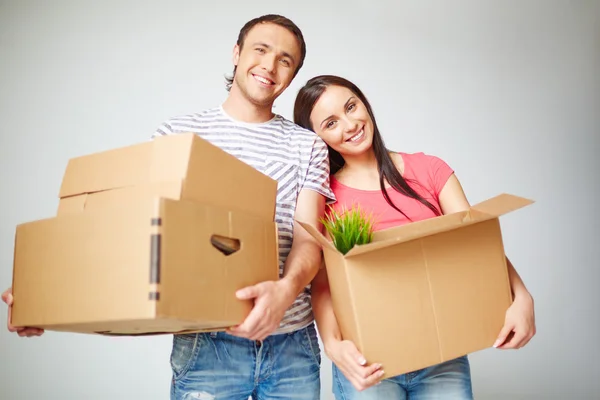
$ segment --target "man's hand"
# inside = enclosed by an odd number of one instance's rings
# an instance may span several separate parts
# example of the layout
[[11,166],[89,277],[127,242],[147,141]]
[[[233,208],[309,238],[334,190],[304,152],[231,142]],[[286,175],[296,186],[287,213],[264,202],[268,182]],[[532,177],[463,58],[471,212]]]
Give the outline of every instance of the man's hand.
[[7,327],[10,332],[17,332],[18,335],[22,337],[40,336],[44,333],[43,329],[32,328],[26,327],[20,327],[18,328],[11,325],[11,316],[13,299],[12,292],[12,288],[8,288],[2,295],[2,301],[8,305]]
[[238,290],[236,293],[237,298],[243,300],[254,299],[254,307],[243,323],[234,327],[228,329],[227,333],[252,340],[263,340],[277,329],[286,311],[293,303],[297,295],[291,284],[285,279],[277,281],[272,281],[262,282],[258,284]]

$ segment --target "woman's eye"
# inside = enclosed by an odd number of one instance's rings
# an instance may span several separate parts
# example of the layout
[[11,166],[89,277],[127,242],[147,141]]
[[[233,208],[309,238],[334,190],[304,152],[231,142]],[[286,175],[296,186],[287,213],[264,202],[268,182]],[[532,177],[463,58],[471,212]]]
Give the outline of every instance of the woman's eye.
[[347,110],[348,112],[352,111],[355,107],[355,104],[351,104],[348,106],[348,110]]
[[333,126],[335,123],[335,121],[331,121],[327,123],[326,128],[328,129],[332,127],[333,127]]

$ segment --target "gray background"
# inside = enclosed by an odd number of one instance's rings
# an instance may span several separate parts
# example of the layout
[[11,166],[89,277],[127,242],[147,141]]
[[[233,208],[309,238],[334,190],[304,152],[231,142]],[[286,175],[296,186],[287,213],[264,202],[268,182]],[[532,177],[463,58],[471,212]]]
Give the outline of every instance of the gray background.
[[[224,2],[42,1],[0,1],[0,186],[3,194],[0,212],[0,289],[11,286],[14,231],[16,224],[54,215],[62,173],[70,157],[147,140],[157,125],[168,117],[218,105],[225,97],[223,74],[231,72],[231,51],[240,28],[249,18],[274,11],[292,18],[303,29],[308,45],[306,64],[292,85],[276,103],[276,111],[291,118],[294,97],[301,84],[316,74],[336,73],[356,81],[370,99],[388,147],[405,152],[422,151],[442,157],[455,169],[472,204],[505,191],[537,200],[534,205],[502,217],[506,249],[536,300],[538,334],[527,347],[517,351],[484,350],[471,356],[475,394],[478,399],[600,399],[598,359],[600,251],[597,209],[600,131],[600,5],[598,1],[388,1],[300,2],[262,1]],[[0,399],[168,399],[170,337],[112,338],[48,332],[43,338],[21,339],[0,328]],[[323,357],[323,399],[332,399],[330,362]],[[0,307],[0,318],[6,319],[6,307]]]

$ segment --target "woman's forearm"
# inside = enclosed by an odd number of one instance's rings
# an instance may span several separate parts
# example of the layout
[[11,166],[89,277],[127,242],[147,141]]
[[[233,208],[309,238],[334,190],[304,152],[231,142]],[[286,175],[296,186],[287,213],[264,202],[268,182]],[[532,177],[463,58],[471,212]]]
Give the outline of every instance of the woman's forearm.
[[513,300],[521,299],[531,301],[533,301],[531,294],[530,294],[520,276],[514,267],[508,257],[506,257],[510,285],[513,297]]
[[327,280],[326,271],[323,269],[319,271],[312,285],[312,302],[313,312],[317,326],[318,331],[325,348],[326,354],[330,345],[333,341],[342,341],[342,336],[333,308],[329,284]]

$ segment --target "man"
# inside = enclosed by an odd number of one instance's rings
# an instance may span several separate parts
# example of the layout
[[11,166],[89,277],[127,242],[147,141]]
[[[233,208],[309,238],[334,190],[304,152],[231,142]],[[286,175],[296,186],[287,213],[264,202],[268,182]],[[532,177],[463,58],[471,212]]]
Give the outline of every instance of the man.
[[[244,322],[224,332],[181,335],[174,335],[171,362],[173,373],[171,399],[194,398],[244,400],[250,396],[261,399],[279,398],[320,399],[320,354],[310,301],[309,284],[318,271],[321,259],[320,247],[307,232],[293,222],[294,218],[318,225],[327,200],[335,199],[329,187],[328,147],[314,134],[271,112],[274,101],[289,85],[303,64],[306,52],[305,43],[300,29],[289,19],[276,15],[266,15],[247,22],[241,30],[233,50],[234,75],[227,83],[228,97],[221,106],[195,114],[173,118],[161,124],[153,136],[193,132],[278,181],[276,218],[279,228],[279,255],[280,281],[265,282],[240,290],[235,294],[241,299],[253,299],[254,307]],[[42,331],[26,328],[17,329],[9,325],[9,330],[18,331],[21,336],[40,335]],[[2,299],[10,305],[12,299],[8,290]],[[253,193],[238,193],[242,197]]]

